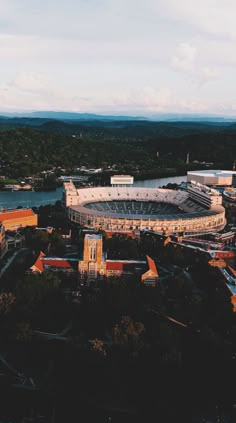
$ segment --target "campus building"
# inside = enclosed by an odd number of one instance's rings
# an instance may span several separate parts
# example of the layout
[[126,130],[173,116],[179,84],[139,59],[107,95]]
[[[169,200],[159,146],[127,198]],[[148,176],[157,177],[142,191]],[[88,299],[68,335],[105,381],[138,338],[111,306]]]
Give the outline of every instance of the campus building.
[[189,171],[187,173],[187,182],[189,182],[193,181],[204,185],[213,186],[223,186],[221,187],[230,186],[236,186],[236,171],[234,170],[215,170],[205,169],[207,170]]
[[20,228],[28,226],[37,226],[38,220],[38,216],[34,213],[32,209],[16,209],[14,210],[2,210],[0,213],[0,221],[3,226],[4,226],[5,230],[14,231]]
[[30,269],[34,272],[41,273],[46,270],[69,272],[77,272],[80,282],[88,282],[106,277],[122,277],[129,278],[135,275],[143,284],[150,286],[154,286],[157,284],[159,276],[154,260],[147,256],[147,260],[108,260],[103,250],[103,242],[102,235],[98,234],[86,234],[84,240],[83,256],[81,260],[73,258],[74,259],[66,258],[48,257],[41,251],[35,263]]

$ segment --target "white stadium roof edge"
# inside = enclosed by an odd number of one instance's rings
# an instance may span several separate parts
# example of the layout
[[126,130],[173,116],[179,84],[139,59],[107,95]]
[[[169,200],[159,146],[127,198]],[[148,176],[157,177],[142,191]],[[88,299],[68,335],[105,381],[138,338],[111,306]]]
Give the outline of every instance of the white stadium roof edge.
[[[85,188],[77,189],[70,184],[64,184],[65,192],[65,204],[68,209],[68,216],[71,221],[91,228],[113,230],[148,229],[170,233],[186,232],[190,233],[219,231],[224,228],[226,223],[225,218],[225,209],[220,205],[216,205],[207,210],[204,206],[199,203],[194,202],[190,197],[189,192],[177,190],[179,191],[156,188],[127,187],[107,187]],[[132,201],[163,203],[171,204],[179,208],[181,211],[171,214],[155,214],[129,213],[125,212],[126,208],[113,211],[109,210],[95,210],[86,206],[92,203],[97,203],[117,201],[126,203]]]

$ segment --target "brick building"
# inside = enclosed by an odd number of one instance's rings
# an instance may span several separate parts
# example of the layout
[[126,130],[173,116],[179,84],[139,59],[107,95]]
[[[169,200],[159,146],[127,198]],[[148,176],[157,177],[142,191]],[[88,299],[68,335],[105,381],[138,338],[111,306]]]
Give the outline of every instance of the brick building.
[[14,231],[20,228],[28,226],[37,226],[38,220],[38,216],[34,213],[32,209],[16,209],[14,210],[5,210],[0,212],[0,221],[4,227],[6,229],[4,230]]
[[41,272],[45,270],[59,270],[69,272],[77,271],[80,281],[88,281],[100,279],[104,277],[131,277],[135,275],[141,282],[147,285],[154,286],[157,284],[159,275],[158,274],[155,263],[151,258],[147,256],[147,260],[108,260],[103,250],[103,240],[101,234],[86,234],[84,240],[84,247],[82,260],[76,259],[64,258],[46,257],[41,251],[35,263],[31,268],[32,271],[37,272]]

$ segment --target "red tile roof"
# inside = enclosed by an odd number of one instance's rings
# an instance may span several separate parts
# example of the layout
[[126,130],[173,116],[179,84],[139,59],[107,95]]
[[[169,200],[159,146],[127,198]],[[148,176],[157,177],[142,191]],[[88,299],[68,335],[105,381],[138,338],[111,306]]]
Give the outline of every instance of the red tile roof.
[[123,271],[124,267],[124,263],[122,262],[116,261],[112,262],[114,261],[110,261],[108,262],[107,260],[106,265],[107,270],[122,271]]
[[15,219],[27,217],[33,216],[34,214],[33,210],[31,209],[25,209],[23,210],[19,209],[15,209],[17,210],[6,211],[0,212],[0,221]]
[[147,255],[147,260],[149,268],[157,277],[158,275],[158,274],[157,270],[156,265],[153,259],[148,256]]
[[214,257],[221,258],[233,258],[234,256],[234,252],[230,250],[224,251],[215,250],[214,252],[212,249],[212,254]]
[[48,258],[46,257],[42,259],[42,262],[43,266],[48,265],[52,267],[66,269],[72,269],[72,268],[71,264],[67,260],[60,258]]
[[145,263],[146,262],[140,261],[130,260],[124,261],[126,260],[106,260],[106,267],[108,271],[114,270],[115,271],[132,271],[137,267],[144,267]]
[[[43,269],[43,264],[41,258],[45,256],[46,255],[42,252],[41,251],[36,261],[32,267],[33,268],[35,268],[35,270],[39,270],[37,271],[43,272],[44,268]],[[33,270],[34,270],[34,269],[31,269]]]

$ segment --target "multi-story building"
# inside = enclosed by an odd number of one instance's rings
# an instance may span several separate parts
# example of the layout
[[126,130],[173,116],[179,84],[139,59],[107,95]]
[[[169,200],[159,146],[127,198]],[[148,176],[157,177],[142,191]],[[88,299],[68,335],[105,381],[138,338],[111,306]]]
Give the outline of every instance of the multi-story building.
[[211,209],[216,206],[221,206],[222,204],[222,197],[220,193],[220,192],[205,185],[192,181],[188,185],[187,189],[190,198],[199,204],[204,206],[208,209]]
[[204,185],[213,186],[235,186],[236,184],[236,171],[234,170],[215,170],[205,169],[207,170],[189,171],[187,173],[187,182],[195,181],[196,182]]
[[32,271],[41,273],[45,270],[72,272],[76,272],[76,264],[79,278],[81,282],[88,282],[106,277],[123,277],[128,278],[134,275],[145,285],[154,286],[157,284],[159,276],[154,260],[147,256],[147,260],[108,260],[103,250],[103,242],[102,235],[98,234],[86,234],[84,239],[83,260],[66,258],[47,257],[41,251],[35,263],[31,268]]
[[32,209],[16,209],[14,210],[5,210],[0,212],[0,221],[4,227],[6,229],[4,230],[14,231],[20,228],[28,226],[37,226],[38,220],[38,216],[34,213]]

